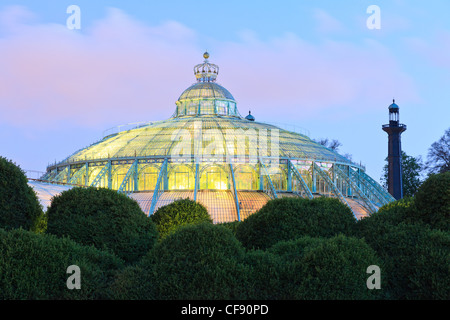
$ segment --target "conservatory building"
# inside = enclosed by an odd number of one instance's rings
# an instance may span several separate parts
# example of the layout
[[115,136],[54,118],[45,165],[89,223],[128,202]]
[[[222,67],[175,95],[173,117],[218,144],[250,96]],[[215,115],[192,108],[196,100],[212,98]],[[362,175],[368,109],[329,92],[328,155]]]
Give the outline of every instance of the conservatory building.
[[375,180],[365,173],[365,169],[336,152],[313,141],[307,135],[287,130],[278,126],[256,121],[250,113],[244,118],[239,112],[236,101],[231,93],[216,82],[220,67],[209,62],[209,53],[204,53],[204,62],[193,67],[196,83],[187,88],[178,98],[173,116],[166,120],[121,127],[109,132],[99,141],[77,151],[62,161],[51,165],[39,180],[29,180],[45,207],[49,205],[52,196],[75,186],[89,186],[110,188],[126,194],[137,201],[144,212],[149,216],[159,208],[181,198],[189,198],[205,205],[215,223],[243,220],[263,206],[268,200],[284,197],[294,197],[313,198],[323,196],[336,198],[349,207],[357,218],[375,212],[381,206],[395,200]]

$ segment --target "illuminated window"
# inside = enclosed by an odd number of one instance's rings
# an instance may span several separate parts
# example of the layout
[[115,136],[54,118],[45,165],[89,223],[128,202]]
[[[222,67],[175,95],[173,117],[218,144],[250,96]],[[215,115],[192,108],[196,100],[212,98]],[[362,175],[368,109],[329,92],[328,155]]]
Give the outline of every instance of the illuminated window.
[[126,168],[121,168],[116,171],[113,176],[113,189],[118,190],[127,173],[128,169]]
[[228,189],[228,176],[220,167],[214,166],[215,167],[210,167],[204,170],[201,176],[200,181],[200,189],[219,190],[224,190]]
[[156,185],[159,172],[158,168],[151,166],[149,166],[142,170],[140,174],[139,179],[139,189],[140,191],[147,190],[155,190]]
[[178,165],[170,172],[169,177],[169,190],[182,190],[189,189],[193,191],[195,182],[195,177],[191,169],[184,165]]
[[239,190],[257,190],[258,188],[258,178],[255,170],[249,166],[243,166],[241,167],[237,167],[235,170],[235,174],[236,188]]
[[188,115],[192,115],[197,114],[198,108],[198,104],[196,103],[190,103],[187,109],[187,113]]

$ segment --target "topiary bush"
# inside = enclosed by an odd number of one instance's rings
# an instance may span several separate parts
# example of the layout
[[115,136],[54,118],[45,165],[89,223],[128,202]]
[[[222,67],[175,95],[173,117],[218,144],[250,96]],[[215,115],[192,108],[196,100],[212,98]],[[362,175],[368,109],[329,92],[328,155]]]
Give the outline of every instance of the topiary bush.
[[243,263],[245,250],[229,229],[208,223],[202,224],[181,226],[176,232],[170,234],[160,242],[134,267],[126,270],[120,274],[112,287],[115,296],[133,299],[193,300],[202,299],[240,299],[246,297],[246,267]]
[[[7,231],[0,228],[0,299],[16,300],[67,299],[105,299],[109,297],[109,286],[113,279],[116,271],[123,267],[123,261],[117,257],[109,253],[101,251],[92,247],[85,247],[66,238],[62,239],[51,235],[40,235],[21,229]],[[80,269],[81,289],[67,289],[67,281],[72,274],[67,272],[67,268],[72,265],[77,265]]]
[[367,266],[376,265],[383,269],[381,261],[376,254],[363,240],[340,235],[332,238],[312,238],[307,236],[288,241],[281,241],[264,251],[260,250],[249,251],[246,257],[246,263],[249,267],[249,299],[263,300],[267,299],[284,300],[310,300],[315,299],[326,300],[359,299],[374,299],[380,296],[380,290],[371,290],[367,288],[367,279],[372,274],[367,274]]
[[201,204],[189,199],[180,199],[182,200],[177,200],[165,206],[159,208],[151,217],[152,220],[156,225],[160,238],[164,238],[181,226],[189,224],[199,224],[205,222],[212,223],[212,220],[206,208]]
[[48,219],[47,224],[47,232],[59,236],[67,236],[81,244],[94,246],[99,249],[108,250],[129,263],[134,263],[149,251],[156,242],[158,236],[155,224],[141,210],[137,202],[125,195],[112,190],[102,188],[98,189],[92,188],[72,188],[53,198],[52,203],[47,212]]
[[378,211],[357,221],[354,236],[367,239],[368,241],[373,242],[373,239],[382,233],[388,232],[393,226],[397,226],[401,223],[417,223],[417,222],[413,215],[414,208],[414,198],[408,197],[390,203],[381,207]]
[[382,232],[377,233],[365,240],[377,253],[380,258],[384,261],[385,267],[382,271],[383,276],[382,287],[386,297],[390,299],[450,299],[450,233],[432,229],[422,224],[410,224],[402,223],[396,226],[391,226]]
[[431,175],[419,188],[415,195],[415,209],[414,214],[417,220],[422,221],[434,228],[450,231],[450,171],[443,173]]
[[280,241],[291,240],[304,236],[319,237],[331,237],[340,233],[347,234],[352,234],[356,221],[350,209],[337,199],[321,197],[312,200],[299,198],[284,198],[271,200],[257,212],[249,217],[237,226],[236,236],[246,248],[265,249]]
[[[301,256],[298,260],[291,262],[294,265],[293,270],[298,269],[302,276],[297,287],[292,288],[292,295],[294,299],[323,300],[358,300],[375,299],[381,296],[381,290],[375,289],[370,290],[367,286],[367,280],[371,274],[367,274],[367,268],[373,265],[378,266],[382,271],[384,268],[382,262],[377,256],[374,250],[362,240],[341,235],[328,239],[324,239],[319,243],[313,242],[305,247]],[[381,286],[383,277],[381,273]],[[303,247],[304,243],[299,244]],[[285,262],[289,263],[290,259]]]
[[238,227],[241,222],[242,221],[234,221],[230,222],[225,222],[218,224],[230,230],[235,236]]
[[42,213],[42,208],[33,189],[28,185],[28,181],[23,171],[17,165],[3,157],[0,157],[0,228],[12,229],[21,227],[28,230],[32,227],[35,221]]

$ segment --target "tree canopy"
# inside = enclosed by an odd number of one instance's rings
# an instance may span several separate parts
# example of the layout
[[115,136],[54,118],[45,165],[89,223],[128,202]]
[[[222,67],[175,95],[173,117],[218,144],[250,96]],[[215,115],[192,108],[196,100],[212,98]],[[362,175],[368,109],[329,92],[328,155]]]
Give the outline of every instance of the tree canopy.
[[450,171],[450,127],[445,132],[443,136],[437,141],[433,143],[429,149],[426,164],[426,168],[429,174],[436,173],[442,173]]
[[[402,160],[401,158],[402,166],[402,174],[403,196],[405,197],[412,196],[416,193],[422,182],[421,178],[421,174],[423,170],[424,166],[421,157],[415,157],[407,155],[403,150],[402,152]],[[385,158],[386,163],[383,169],[383,174],[381,178],[381,183],[387,190],[388,166],[388,158]]]

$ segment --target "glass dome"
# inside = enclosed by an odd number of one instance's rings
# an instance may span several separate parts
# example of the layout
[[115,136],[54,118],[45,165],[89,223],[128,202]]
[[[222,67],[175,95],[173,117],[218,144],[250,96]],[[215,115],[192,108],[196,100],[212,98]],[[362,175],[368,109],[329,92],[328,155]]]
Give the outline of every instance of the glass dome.
[[219,67],[208,62],[209,54],[204,53],[205,62],[194,67],[197,83],[185,90],[176,102],[176,110],[173,116],[167,120],[148,123],[109,134],[99,141],[77,151],[60,162],[49,165],[39,185],[33,185],[42,198],[57,191],[54,185],[106,187],[126,193],[137,201],[146,214],[151,215],[161,206],[180,198],[189,198],[204,204],[215,223],[242,220],[262,207],[268,200],[283,197],[299,197],[312,198],[321,196],[335,197],[350,208],[357,218],[375,212],[377,208],[395,200],[377,182],[365,173],[365,168],[349,160],[338,153],[319,144],[304,135],[279,128],[269,124],[255,121],[253,116],[241,117],[237,109],[235,99],[228,90],[216,83]]
[[198,82],[187,89],[182,93],[176,103],[177,108],[176,109],[175,117],[183,116],[204,115],[215,115],[240,117],[235,100],[231,93],[224,87],[214,82]]

